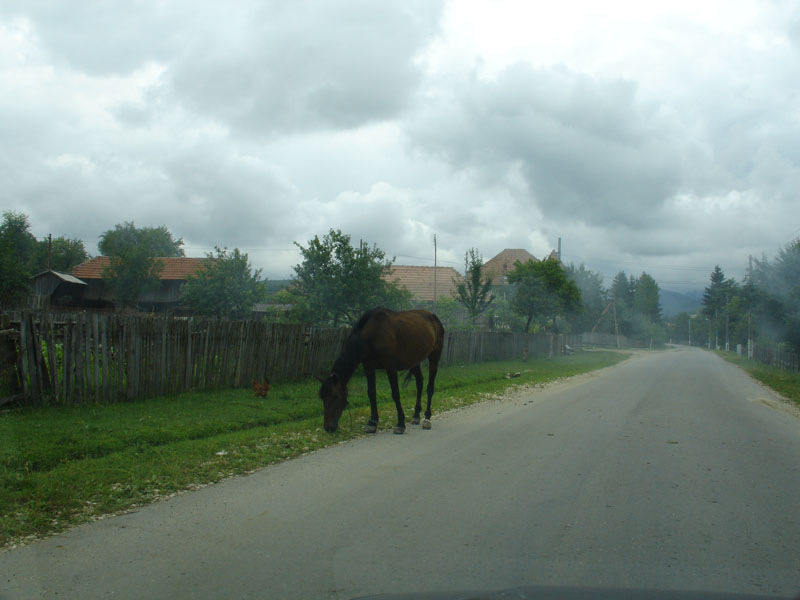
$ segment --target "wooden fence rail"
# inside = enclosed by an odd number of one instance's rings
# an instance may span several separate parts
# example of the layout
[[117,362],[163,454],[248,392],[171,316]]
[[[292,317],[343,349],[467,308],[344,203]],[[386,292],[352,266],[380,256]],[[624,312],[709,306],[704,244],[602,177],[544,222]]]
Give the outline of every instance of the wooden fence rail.
[[756,344],[754,350],[754,358],[768,365],[792,372],[800,372],[800,355],[792,352],[779,350],[767,347],[760,346]]
[[[315,328],[292,324],[278,324],[261,321],[232,321],[198,318],[125,316],[91,313],[56,313],[25,311],[11,319],[9,330],[16,350],[16,371],[22,397],[29,403],[38,404],[49,402],[71,404],[119,402],[198,390],[245,387],[266,377],[275,382],[300,380],[314,374],[325,374],[343,346],[348,330]],[[531,356],[561,354],[565,344],[580,348],[580,337],[459,331],[446,333],[442,365]],[[0,388],[7,395],[8,384]]]

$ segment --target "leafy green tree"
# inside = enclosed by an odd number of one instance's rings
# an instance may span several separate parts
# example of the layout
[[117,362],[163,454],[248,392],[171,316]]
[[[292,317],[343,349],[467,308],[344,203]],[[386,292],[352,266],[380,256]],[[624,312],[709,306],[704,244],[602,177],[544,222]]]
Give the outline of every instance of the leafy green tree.
[[633,310],[647,317],[651,322],[656,324],[661,322],[661,310],[659,296],[659,287],[655,280],[649,275],[643,272],[637,281],[633,295],[632,306]]
[[61,236],[52,239],[52,246],[48,239],[39,240],[36,245],[31,260],[31,273],[36,274],[48,269],[48,253],[49,255],[49,270],[65,273],[69,273],[73,267],[85,262],[89,257],[82,240],[67,238]]
[[582,312],[576,316],[575,326],[578,331],[588,331],[597,323],[607,306],[606,293],[602,285],[602,276],[593,272],[583,264],[578,267],[571,263],[566,269],[567,277],[576,284],[580,291],[583,307]]
[[160,274],[163,269],[163,262],[152,257],[145,246],[133,246],[121,249],[119,254],[111,256],[109,266],[105,268],[102,277],[105,284],[109,289],[118,307],[136,308],[141,297],[160,288]]
[[159,275],[164,265],[157,257],[179,257],[184,255],[182,239],[175,240],[165,226],[136,228],[132,221],[122,224],[117,224],[114,229],[105,231],[100,237],[98,245],[102,255],[110,257],[110,264],[103,273],[103,280],[111,291],[117,305],[135,308],[140,297],[159,288],[160,284]]
[[165,226],[137,228],[133,222],[126,222],[122,224],[117,224],[114,229],[105,231],[100,237],[98,248],[103,256],[122,256],[126,250],[136,247],[146,247],[145,253],[152,257],[180,257],[185,256],[182,238],[174,239],[171,233]]
[[552,319],[554,323],[557,316],[568,317],[579,313],[581,309],[581,292],[577,285],[568,278],[564,269],[558,260],[547,260],[538,262],[530,260],[524,263],[516,261],[514,270],[508,274],[508,282],[514,286],[512,301],[512,309],[526,320],[523,331],[528,332],[534,319],[545,320]]
[[296,242],[304,261],[294,267],[295,274],[289,290],[297,317],[307,322],[338,326],[342,323],[353,325],[366,310],[380,305],[390,308],[404,308],[410,306],[410,293],[383,278],[389,275],[394,259],[386,260],[384,251],[375,245],[371,247],[361,240],[356,248],[350,244],[350,236],[332,228],[321,240],[317,235],[304,247]]
[[495,296],[491,295],[492,278],[483,279],[483,260],[476,248],[470,248],[465,254],[465,275],[464,282],[458,282],[456,286],[455,298],[465,307],[472,323],[476,322],[478,318],[491,304]]
[[266,284],[260,280],[261,269],[253,271],[247,255],[242,253],[237,247],[232,251],[216,247],[216,257],[213,252],[207,254],[206,267],[192,276],[188,276],[186,282],[181,289],[181,302],[200,314],[233,319],[245,318],[251,311],[254,305],[266,298]]
[[19,306],[26,298],[30,283],[30,274],[29,264],[36,245],[36,240],[30,232],[30,225],[26,214],[6,210],[3,214],[3,221],[0,227],[0,306],[7,308],[13,308]]

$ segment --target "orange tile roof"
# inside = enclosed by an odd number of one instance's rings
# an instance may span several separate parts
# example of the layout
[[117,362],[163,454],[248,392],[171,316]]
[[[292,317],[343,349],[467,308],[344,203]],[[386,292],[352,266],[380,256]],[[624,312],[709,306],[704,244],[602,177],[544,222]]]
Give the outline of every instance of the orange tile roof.
[[[194,275],[199,269],[204,268],[207,258],[167,257],[157,258],[163,263],[163,268],[160,274],[160,280],[182,280],[186,279],[187,275]],[[110,258],[106,256],[97,256],[73,268],[72,275],[81,279],[101,279],[103,271],[110,263]]]
[[392,281],[405,288],[412,293],[416,300],[434,301],[434,268],[436,271],[436,298],[452,297],[456,289],[456,284],[453,280],[460,282],[464,279],[453,267],[405,266],[392,265],[390,274],[385,277],[388,281]]
[[506,274],[514,269],[514,263],[517,261],[524,263],[530,260],[538,262],[538,259],[524,249],[505,249],[485,263],[483,269],[483,275],[487,278],[491,277],[493,285],[502,285]]

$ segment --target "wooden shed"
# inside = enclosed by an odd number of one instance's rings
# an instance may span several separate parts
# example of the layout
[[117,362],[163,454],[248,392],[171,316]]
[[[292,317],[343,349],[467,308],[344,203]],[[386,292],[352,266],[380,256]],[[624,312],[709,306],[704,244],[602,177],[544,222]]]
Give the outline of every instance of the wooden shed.
[[79,303],[84,291],[87,287],[87,283],[72,275],[50,270],[39,273],[31,278],[31,288],[29,300],[29,306],[34,309],[48,309],[54,307],[72,307]]

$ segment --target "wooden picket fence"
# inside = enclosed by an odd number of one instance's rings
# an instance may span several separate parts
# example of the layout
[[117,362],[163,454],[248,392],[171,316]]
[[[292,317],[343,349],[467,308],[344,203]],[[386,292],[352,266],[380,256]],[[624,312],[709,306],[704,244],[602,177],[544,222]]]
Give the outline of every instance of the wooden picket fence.
[[772,348],[756,344],[754,350],[754,358],[769,366],[773,366],[786,371],[795,372],[800,372],[800,355],[796,353]]
[[[343,346],[348,330],[305,327],[298,324],[278,324],[255,320],[233,321],[197,318],[125,316],[93,313],[57,313],[25,311],[10,321],[17,351],[16,368],[21,386],[21,396],[27,403],[36,404],[51,402],[71,404],[119,402],[198,390],[246,387],[267,377],[273,382],[292,381],[327,372]],[[580,337],[458,331],[446,334],[442,365],[562,353],[565,344],[580,348]]]

